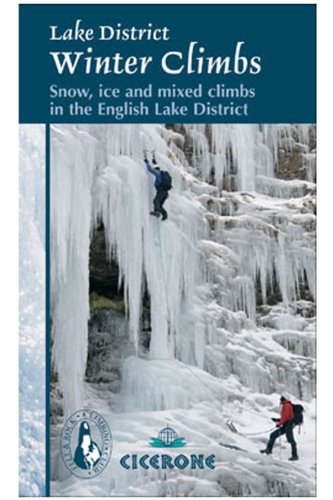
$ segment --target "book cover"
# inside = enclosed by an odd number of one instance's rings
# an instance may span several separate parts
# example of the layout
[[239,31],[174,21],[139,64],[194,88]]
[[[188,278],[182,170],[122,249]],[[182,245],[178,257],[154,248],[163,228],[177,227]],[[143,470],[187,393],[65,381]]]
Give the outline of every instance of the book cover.
[[316,5],[307,4],[22,4],[19,9],[20,63],[20,496],[163,496],[310,497],[316,495],[316,341],[315,337],[316,249]]

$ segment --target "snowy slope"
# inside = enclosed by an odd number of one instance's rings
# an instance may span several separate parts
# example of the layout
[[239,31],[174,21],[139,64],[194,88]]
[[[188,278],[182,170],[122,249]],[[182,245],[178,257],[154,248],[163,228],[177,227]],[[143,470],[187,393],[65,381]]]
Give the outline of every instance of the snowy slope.
[[[146,411],[136,407],[127,407],[125,412],[110,412],[110,400],[98,391],[88,388],[84,407],[97,408],[107,418],[112,428],[114,444],[110,467],[99,476],[88,483],[69,475],[56,453],[55,449],[61,425],[55,430],[53,473],[63,479],[52,483],[52,495],[152,496],[315,496],[314,484],[315,476],[313,451],[315,445],[314,408],[311,403],[306,406],[306,423],[301,434],[296,436],[302,460],[296,464],[288,462],[290,447],[283,438],[277,443],[272,457],[262,456],[257,451],[266,444],[266,433],[256,436],[244,437],[230,432],[225,424],[225,419],[232,416],[240,432],[254,433],[271,429],[272,423],[269,417],[277,411],[276,397],[263,397],[259,394],[247,398],[235,380],[230,380],[225,384],[195,368],[188,370],[187,366],[177,362],[167,362],[168,366],[155,362],[144,362],[131,359],[131,370],[138,363],[139,374],[143,379],[168,380],[168,387],[164,386],[160,393],[151,382],[151,388],[155,392],[148,404],[154,410]],[[125,454],[131,453],[144,454],[153,452],[147,443],[166,423],[177,430],[178,434],[186,437],[187,446],[181,453],[215,454],[215,470],[193,471],[187,469],[182,471],[124,470],[119,464],[119,459]],[[162,394],[174,399],[165,399],[171,410],[156,410],[158,399],[162,400]],[[180,387],[178,393],[181,403],[176,402],[172,387]],[[177,455],[179,450],[172,451],[168,450],[168,454]],[[184,389],[188,398],[184,402]],[[238,447],[240,451],[231,448]]]
[[[198,125],[192,126],[112,125],[106,126],[52,126],[52,203],[51,207],[53,364],[56,380],[53,390],[52,495],[161,495],[312,496],[315,492],[314,462],[315,458],[315,324],[314,307],[315,285],[315,148],[313,127],[280,125]],[[59,455],[59,435],[65,417],[83,406],[100,411],[109,420],[114,440],[112,467],[87,484],[68,475]],[[117,460],[125,452],[146,450],[149,437],[156,434],[166,421],[187,438],[191,448],[217,454],[215,471],[128,472],[121,469]],[[297,437],[301,459],[296,465],[287,461],[290,451],[283,437],[281,453],[277,448],[273,458],[259,455],[258,449],[263,447],[274,416],[278,411],[279,394],[286,390],[306,408],[306,430]],[[102,225],[105,242],[105,260],[117,265],[119,287],[123,292],[126,316],[114,311],[92,312],[89,291],[93,239]],[[174,187],[166,204],[170,219],[163,223],[149,216],[154,194],[153,182],[142,161],[142,149],[155,150],[159,164],[172,174]],[[230,432],[224,423],[232,418],[243,434],[264,432],[254,436],[241,436]],[[230,449],[225,446],[237,446],[247,451]]]

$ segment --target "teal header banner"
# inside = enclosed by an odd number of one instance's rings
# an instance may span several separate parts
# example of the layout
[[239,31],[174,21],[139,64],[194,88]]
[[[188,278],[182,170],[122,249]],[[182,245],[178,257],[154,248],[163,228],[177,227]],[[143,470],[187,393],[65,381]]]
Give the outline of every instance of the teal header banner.
[[25,5],[20,5],[20,35],[19,82],[20,94],[19,123],[238,123],[314,123],[316,118],[316,5],[215,5],[162,5],[97,5],[52,4],[44,5]]

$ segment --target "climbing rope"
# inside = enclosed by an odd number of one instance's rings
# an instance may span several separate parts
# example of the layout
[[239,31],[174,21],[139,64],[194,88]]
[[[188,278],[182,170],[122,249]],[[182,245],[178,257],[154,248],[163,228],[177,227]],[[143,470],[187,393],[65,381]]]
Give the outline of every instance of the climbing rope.
[[[193,371],[190,367],[189,365],[182,364],[182,368],[184,368],[190,371],[194,377],[196,377],[201,383],[204,386],[210,390],[215,394],[217,394],[216,389],[214,389],[211,387],[206,383],[195,373]],[[143,358],[151,361],[171,361],[176,363],[180,363],[180,361],[176,359],[168,358],[161,359],[159,358]]]
[[[246,433],[239,432],[236,428],[232,420],[227,420],[226,423],[227,427],[233,432],[244,437],[248,437],[257,436],[264,434],[266,434],[272,432],[276,428],[275,426],[265,430],[256,432]],[[195,378],[201,382],[201,384],[213,392],[215,393],[217,392],[200,378],[197,374],[193,372],[189,365],[182,365],[183,367],[184,368],[189,370]],[[170,361],[174,362],[179,363],[179,361],[175,359],[167,358],[169,359],[150,358],[146,358],[152,361],[166,361],[170,362]]]
[[[237,430],[232,420],[228,420],[227,419],[226,424],[231,431],[245,437],[254,436],[264,434],[266,434],[275,430],[275,426],[271,428],[267,429],[263,431],[251,433],[242,433]],[[201,382],[201,384],[216,394],[216,390],[211,387],[200,378],[197,374],[193,372],[189,365],[183,365],[184,368],[189,370],[195,378]],[[170,361],[179,362],[178,360],[172,359],[159,359],[155,358],[157,359],[150,359],[153,361]]]
[[185,368],[189,370],[195,378],[196,377],[202,384],[202,385],[206,387],[214,393],[219,395],[220,397],[220,393],[217,393],[216,390],[211,387],[206,383],[195,373],[193,371],[190,367],[189,365],[185,365]]
[[250,436],[254,436],[258,435],[265,434],[272,432],[274,429],[275,431],[275,427],[271,427],[273,428],[267,429],[263,431],[252,433],[243,433],[243,435],[247,437]]
[[246,437],[254,436],[264,434],[266,434],[274,430],[275,428],[275,427],[261,431],[250,433],[243,433],[238,431],[234,424],[232,420],[228,419],[226,422],[227,427],[233,432],[243,436]]

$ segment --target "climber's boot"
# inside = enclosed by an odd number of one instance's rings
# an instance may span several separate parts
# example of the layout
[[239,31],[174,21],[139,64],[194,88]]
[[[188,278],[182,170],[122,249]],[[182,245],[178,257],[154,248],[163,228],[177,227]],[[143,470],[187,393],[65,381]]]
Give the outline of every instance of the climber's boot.
[[295,461],[299,460],[298,454],[297,451],[297,446],[295,442],[293,443],[291,443],[292,452],[292,456],[288,459],[291,461]]

